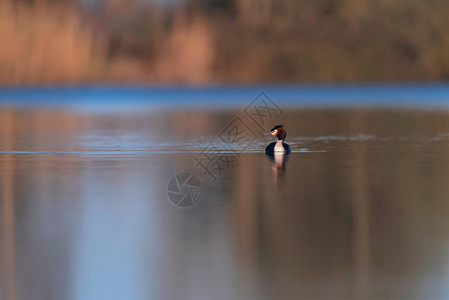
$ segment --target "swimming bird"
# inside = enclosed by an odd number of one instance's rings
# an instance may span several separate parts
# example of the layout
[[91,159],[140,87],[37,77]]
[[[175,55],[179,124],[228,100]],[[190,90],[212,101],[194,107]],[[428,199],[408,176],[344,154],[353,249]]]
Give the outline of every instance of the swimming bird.
[[282,154],[288,154],[292,151],[291,150],[288,144],[284,143],[287,134],[285,130],[282,125],[276,125],[266,135],[272,135],[276,137],[277,138],[277,142],[273,142],[268,145],[265,150],[265,153],[271,155],[284,153]]

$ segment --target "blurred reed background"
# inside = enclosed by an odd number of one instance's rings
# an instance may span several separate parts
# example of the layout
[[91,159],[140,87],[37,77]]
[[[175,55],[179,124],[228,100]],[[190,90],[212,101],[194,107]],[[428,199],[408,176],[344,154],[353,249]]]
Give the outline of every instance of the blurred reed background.
[[449,30],[449,21],[445,17],[449,12],[449,2],[442,0],[375,0],[182,0],[163,1],[140,0],[0,0],[0,84],[70,83],[119,81],[205,84],[219,82],[365,81],[446,80],[449,76],[449,38],[445,33]]

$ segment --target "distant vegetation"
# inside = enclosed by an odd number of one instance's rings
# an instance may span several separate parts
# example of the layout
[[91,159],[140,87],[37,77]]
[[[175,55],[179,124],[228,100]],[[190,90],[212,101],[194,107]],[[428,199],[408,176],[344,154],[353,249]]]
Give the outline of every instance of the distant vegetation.
[[449,80],[449,18],[449,0],[304,0],[188,0],[169,5],[148,1],[112,0],[83,5],[74,1],[54,0],[0,0],[0,82],[4,84],[39,83],[66,83],[120,81],[187,83],[197,84],[220,82],[364,81],[437,80]]

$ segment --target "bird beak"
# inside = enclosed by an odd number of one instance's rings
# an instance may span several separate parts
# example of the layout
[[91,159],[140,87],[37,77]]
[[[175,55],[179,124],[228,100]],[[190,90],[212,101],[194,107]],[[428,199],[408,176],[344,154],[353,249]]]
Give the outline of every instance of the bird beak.
[[276,135],[277,134],[277,130],[277,129],[270,132],[265,134],[266,135]]

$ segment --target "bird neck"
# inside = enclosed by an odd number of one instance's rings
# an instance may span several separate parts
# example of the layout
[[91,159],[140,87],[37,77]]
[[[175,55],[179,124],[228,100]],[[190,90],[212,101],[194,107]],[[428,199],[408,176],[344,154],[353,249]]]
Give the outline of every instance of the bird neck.
[[287,135],[280,135],[275,137],[279,140],[280,140],[284,141],[286,136]]
[[275,145],[274,148],[274,152],[285,152],[285,149],[283,144],[283,140],[278,140]]

